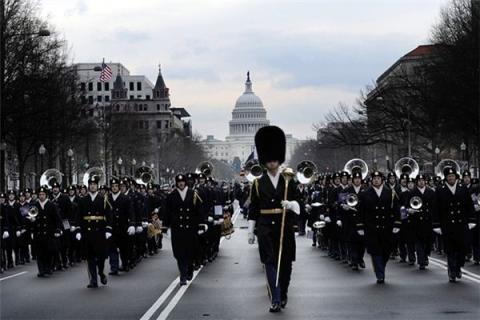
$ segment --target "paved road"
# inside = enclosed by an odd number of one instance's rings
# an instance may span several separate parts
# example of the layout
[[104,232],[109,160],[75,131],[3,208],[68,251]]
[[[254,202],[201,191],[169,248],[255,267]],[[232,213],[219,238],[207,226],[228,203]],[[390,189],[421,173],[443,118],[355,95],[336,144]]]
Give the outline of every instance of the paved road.
[[[450,285],[441,259],[432,262],[428,270],[424,271],[391,260],[387,267],[386,285],[377,285],[367,258],[367,270],[352,272],[347,266],[328,258],[324,252],[310,246],[310,240],[301,237],[297,237],[297,260],[294,265],[288,307],[280,314],[269,314],[264,272],[259,262],[257,247],[247,245],[246,221],[241,217],[236,220],[236,232],[232,238],[222,242],[220,255],[214,263],[208,265],[195,274],[195,279],[189,286],[179,287],[176,267],[167,240],[165,248],[161,253],[143,262],[132,272],[114,278],[110,277],[108,286],[95,290],[85,289],[87,274],[84,266],[78,266],[66,272],[57,273],[50,279],[37,279],[35,265],[18,268],[2,275],[0,282],[0,319],[7,319],[223,319],[463,319],[480,319],[480,267],[468,267],[468,274],[458,283]],[[21,272],[27,272],[14,277],[7,278]]]

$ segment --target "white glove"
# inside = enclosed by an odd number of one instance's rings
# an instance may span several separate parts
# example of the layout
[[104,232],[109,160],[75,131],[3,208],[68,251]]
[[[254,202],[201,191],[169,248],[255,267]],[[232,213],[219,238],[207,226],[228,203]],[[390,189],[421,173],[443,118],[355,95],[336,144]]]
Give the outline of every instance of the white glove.
[[112,235],[110,232],[106,232],[105,234],[105,238],[108,240]]
[[474,208],[476,212],[480,211],[480,204],[476,204],[475,203]]
[[208,218],[208,222],[210,223],[214,221],[213,217],[209,216]]
[[412,214],[416,212],[417,212],[419,211],[412,208],[408,208],[405,210],[409,213],[407,214]]
[[338,227],[342,227],[342,221],[341,220],[337,220],[336,223]]
[[139,225],[136,229],[136,233],[141,233],[143,230],[144,229],[140,226]]
[[148,222],[144,221],[143,223],[142,221],[142,228],[144,228],[144,229],[148,227]]
[[24,234],[26,231],[26,229],[22,229],[21,232],[21,234]]
[[224,219],[222,218],[221,218],[217,221],[219,221],[219,224],[223,224],[224,223]]
[[283,200],[281,203],[282,207],[288,210],[295,212],[296,214],[300,214],[300,207],[297,201],[293,201]]
[[75,226],[71,226],[70,229],[71,232],[73,232],[77,229],[76,228]]
[[61,236],[61,234],[57,232],[53,234],[55,235],[54,236],[57,238]]
[[36,220],[36,218],[32,216],[27,216],[27,220],[28,218],[31,222],[35,222]]
[[197,233],[199,235],[201,235],[206,231],[202,230],[198,230]]
[[153,212],[158,214],[159,210],[158,208],[155,208]]
[[442,233],[441,228],[433,228],[433,231],[438,234],[441,235]]
[[82,237],[81,234],[82,233],[78,233],[76,234],[76,238],[79,242],[80,241]]
[[250,244],[254,244],[255,242],[255,236],[254,232],[256,221],[254,220],[249,220],[248,223],[248,243]]
[[364,234],[364,230],[357,230],[357,232],[360,236],[364,236],[365,232]]
[[476,224],[474,223],[468,223],[468,227],[470,230],[476,227]]
[[306,206],[305,206],[307,210],[311,210],[311,208],[312,208],[310,204],[306,204]]
[[328,217],[325,217],[324,221],[325,219],[325,222],[330,223],[331,221],[330,217],[326,216]]
[[131,236],[135,234],[135,228],[134,226],[130,226],[129,228],[128,226],[127,233],[127,234]]
[[319,217],[320,220],[325,220],[325,217],[322,213]]
[[20,231],[16,231],[16,236],[19,237],[20,237],[21,233]]
[[346,204],[342,203],[341,206],[342,209],[345,210],[349,210],[352,208]]
[[392,231],[395,235],[396,234],[401,230],[398,228],[394,227]]
[[2,236],[3,239],[7,239],[9,236],[9,232],[8,231],[4,231],[4,232]]

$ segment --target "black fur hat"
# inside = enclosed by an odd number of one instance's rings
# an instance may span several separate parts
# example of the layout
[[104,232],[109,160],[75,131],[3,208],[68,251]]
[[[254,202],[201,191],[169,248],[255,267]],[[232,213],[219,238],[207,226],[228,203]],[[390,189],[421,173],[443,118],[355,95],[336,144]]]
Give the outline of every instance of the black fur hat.
[[286,145],[286,138],[284,132],[279,127],[275,126],[265,126],[258,130],[255,136],[255,144],[260,164],[265,165],[266,162],[271,161],[279,161],[281,165],[285,161]]

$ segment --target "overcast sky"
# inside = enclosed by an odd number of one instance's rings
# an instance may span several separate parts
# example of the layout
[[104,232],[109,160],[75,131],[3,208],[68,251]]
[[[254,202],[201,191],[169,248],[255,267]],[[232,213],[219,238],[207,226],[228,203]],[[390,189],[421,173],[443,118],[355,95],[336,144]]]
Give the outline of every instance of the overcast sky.
[[325,113],[340,102],[353,104],[360,91],[400,57],[420,44],[428,43],[431,27],[438,19],[440,9],[448,0],[327,0],[305,1],[262,0],[240,1],[218,0],[140,0],[39,0],[42,12],[68,42],[73,62],[98,62],[104,57],[107,62],[121,62],[134,74],[145,74],[153,83],[156,78],[159,62],[167,85],[170,89],[172,105],[186,107],[192,116],[194,130],[204,136],[211,134],[223,139],[228,133],[228,123],[236,100],[243,91],[246,73],[250,69],[254,92],[262,99],[270,121],[298,138],[313,137],[312,123],[322,121]]

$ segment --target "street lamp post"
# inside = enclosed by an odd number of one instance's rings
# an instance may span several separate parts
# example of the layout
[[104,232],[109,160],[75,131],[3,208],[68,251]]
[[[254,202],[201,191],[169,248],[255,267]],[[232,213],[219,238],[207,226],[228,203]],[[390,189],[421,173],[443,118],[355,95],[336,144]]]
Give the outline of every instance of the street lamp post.
[[73,177],[72,162],[74,154],[74,152],[71,148],[67,151],[67,155],[69,159],[69,178],[68,180],[70,186],[73,182]]
[[438,164],[439,160],[439,158],[440,150],[437,146],[434,151],[436,156],[436,161],[435,166]]
[[118,167],[118,176],[121,176],[122,172],[122,166],[121,168],[123,161],[121,157],[119,157],[117,161]]
[[131,162],[132,166],[131,167],[131,176],[133,177],[135,171],[135,167],[137,163],[135,158],[133,158]]
[[463,141],[460,146],[460,149],[462,153],[462,161],[465,161],[466,159],[466,151],[467,147],[465,143]]
[[388,160],[390,160],[388,155],[385,156],[385,157],[387,165],[387,170],[390,171],[390,161]]
[[41,144],[38,150],[38,152],[40,156],[40,171],[42,174],[44,169],[43,164],[43,159],[45,152],[46,154],[46,149],[44,145],[42,144]]

